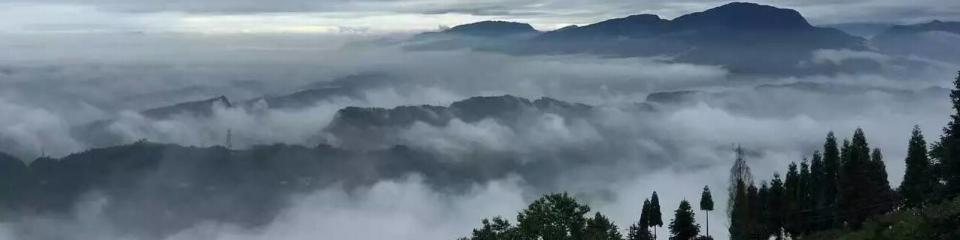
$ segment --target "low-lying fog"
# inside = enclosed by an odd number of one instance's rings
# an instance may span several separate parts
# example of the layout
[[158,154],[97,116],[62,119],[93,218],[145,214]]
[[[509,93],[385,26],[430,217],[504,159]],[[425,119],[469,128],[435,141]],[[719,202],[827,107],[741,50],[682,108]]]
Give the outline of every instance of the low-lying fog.
[[[29,161],[43,155],[60,158],[98,145],[75,130],[100,120],[108,120],[106,130],[124,144],[140,140],[194,146],[223,145],[229,129],[233,148],[242,149],[259,144],[285,143],[311,146],[322,143],[348,149],[402,145],[447,156],[450,161],[471,161],[473,155],[488,152],[505,155],[517,161],[557,161],[570,164],[564,175],[548,172],[526,172],[478,181],[458,191],[440,188],[415,174],[399,180],[387,179],[358,188],[332,187],[294,197],[272,222],[256,229],[216,221],[200,224],[171,235],[167,239],[324,239],[453,239],[467,235],[483,218],[500,215],[512,219],[529,201],[546,192],[569,191],[613,219],[623,229],[638,219],[642,200],[657,190],[666,211],[674,209],[681,199],[698,199],[703,185],[710,185],[719,206],[725,206],[728,171],[734,159],[733,146],[743,145],[756,179],[770,179],[774,171],[783,172],[789,162],[807,158],[820,147],[828,131],[836,131],[841,138],[849,137],[855,128],[863,127],[872,147],[883,148],[891,183],[896,187],[902,178],[907,141],[913,125],[919,124],[931,143],[948,120],[950,109],[947,93],[958,65],[913,57],[926,64],[902,64],[898,57],[866,52],[821,50],[810,59],[809,64],[837,64],[847,61],[873,61],[884,67],[866,73],[789,76],[735,74],[721,67],[674,63],[662,58],[605,58],[587,55],[519,56],[462,50],[410,52],[383,43],[402,36],[290,34],[238,34],[234,35],[41,33],[0,37],[0,140],[0,150]],[[347,141],[350,136],[331,134],[328,128],[339,110],[350,106],[390,108],[409,105],[448,105],[471,97],[509,95],[534,100],[544,97],[596,107],[594,113],[578,117],[536,111],[518,121],[453,121],[441,126],[419,123],[390,130],[384,137]],[[0,224],[0,239],[129,239],[138,237],[108,222],[102,210],[112,199],[91,191],[69,217],[35,216]],[[335,94],[302,107],[280,108],[214,106],[211,115],[179,115],[155,120],[138,113],[143,110],[224,96],[234,105],[256,105],[258,97],[282,96],[328,84],[338,80],[344,94]],[[726,216],[722,207],[710,215],[713,235],[725,240]],[[589,164],[576,163],[564,154],[572,148]],[[370,84],[348,84],[353,79],[377,78]]]

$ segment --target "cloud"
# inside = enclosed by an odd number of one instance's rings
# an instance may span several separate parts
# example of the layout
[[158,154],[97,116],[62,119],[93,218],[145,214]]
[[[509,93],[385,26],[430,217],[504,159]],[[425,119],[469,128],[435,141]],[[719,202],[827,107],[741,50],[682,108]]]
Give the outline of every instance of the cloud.
[[[355,39],[315,35],[75,34],[68,38],[42,34],[34,37],[13,37],[0,40],[1,49],[16,53],[0,59],[0,87],[0,138],[17,145],[0,144],[3,150],[15,149],[21,156],[34,157],[40,149],[57,156],[82,150],[89,144],[71,137],[70,128],[100,119],[114,119],[107,129],[128,141],[146,138],[154,141],[203,146],[224,144],[226,129],[232,130],[235,148],[274,142],[313,145],[338,112],[345,106],[380,107],[429,104],[443,106],[471,96],[508,94],[535,99],[544,96],[594,105],[595,109],[590,115],[572,116],[538,111],[516,121],[455,119],[439,126],[422,122],[395,128],[392,134],[369,144],[387,146],[399,144],[449,157],[444,161],[478,164],[495,164],[481,160],[503,160],[521,166],[508,175],[485,175],[467,180],[472,186],[452,192],[420,177],[392,180],[380,179],[359,188],[331,187],[294,197],[276,220],[256,228],[213,222],[192,226],[173,235],[170,239],[296,239],[325,235],[356,239],[373,239],[388,235],[406,239],[450,239],[468,234],[481,218],[500,215],[510,218],[531,199],[545,192],[569,191],[611,217],[623,228],[636,220],[639,203],[654,190],[660,192],[666,213],[681,199],[696,199],[702,186],[710,183],[720,207],[734,144],[743,144],[751,153],[749,161],[758,179],[765,179],[818,149],[827,131],[834,130],[842,138],[863,126],[873,147],[883,147],[892,182],[898,183],[903,171],[902,160],[912,124],[920,124],[931,141],[948,119],[949,109],[946,92],[954,73],[949,64],[916,69],[901,67],[894,57],[865,52],[819,51],[811,61],[831,64],[867,60],[882,64],[885,71],[811,76],[739,76],[719,67],[667,62],[660,59],[636,58],[611,59],[592,56],[513,56],[465,51],[406,52],[390,48],[338,48]],[[179,115],[166,119],[147,119],[136,111],[185,101],[227,95],[235,104],[263,96],[281,96],[347,76],[372,72],[387,75],[387,84],[359,87],[354,95],[325,98],[307,107],[291,109],[238,108],[216,107],[210,116]],[[57,234],[77,233],[94,238],[130,238],[100,219],[112,198],[93,195],[78,204],[80,211],[65,219],[40,217],[32,221],[2,224],[0,235],[30,231]],[[644,103],[652,92],[695,90],[703,95],[689,103]],[[723,214],[713,213],[713,226],[723,226]]]
[[[727,1],[705,0],[667,1],[663,0],[632,1],[618,0],[601,2],[578,0],[492,0],[470,1],[432,0],[397,1],[371,0],[352,1],[342,0],[307,1],[303,0],[283,0],[266,2],[247,0],[166,1],[146,0],[125,1],[121,0],[46,0],[36,1],[14,0],[0,0],[8,11],[0,10],[4,15],[15,16],[3,24],[33,31],[175,31],[198,32],[336,32],[345,27],[349,29],[363,28],[378,31],[418,31],[429,30],[441,25],[456,25],[491,19],[529,22],[545,30],[554,29],[573,24],[582,25],[613,18],[645,13],[659,14],[667,19],[715,7]],[[863,1],[841,0],[805,1],[791,0],[762,0],[757,3],[797,9],[815,23],[826,24],[857,22],[880,22],[913,23],[935,19],[956,20],[960,7],[956,3],[932,0],[906,2],[893,0],[875,0]],[[72,14],[49,14],[53,12],[67,12]],[[55,17],[35,18],[42,15]]]

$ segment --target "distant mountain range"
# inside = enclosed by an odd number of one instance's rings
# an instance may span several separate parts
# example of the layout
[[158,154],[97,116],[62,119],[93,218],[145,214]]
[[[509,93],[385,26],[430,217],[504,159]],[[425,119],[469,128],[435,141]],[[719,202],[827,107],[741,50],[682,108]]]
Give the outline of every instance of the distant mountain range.
[[771,73],[794,73],[815,72],[819,70],[812,67],[798,67],[801,62],[809,60],[812,51],[820,49],[836,49],[867,50],[865,39],[847,34],[839,30],[812,26],[798,11],[757,4],[738,2],[678,17],[672,20],[663,19],[655,15],[646,14],[608,20],[584,26],[572,26],[548,32],[537,32],[526,24],[488,21],[458,26],[445,31],[417,35],[407,49],[416,50],[439,50],[461,48],[517,54],[572,54],[585,53],[620,57],[643,56],[665,56],[683,62],[725,66],[735,73],[764,74]]
[[[914,51],[900,48],[913,48],[924,42],[953,40],[956,36],[956,23],[938,22],[905,26],[882,24],[833,25],[852,32],[848,33],[834,28],[812,26],[798,11],[753,3],[735,2],[710,9],[681,16],[671,20],[663,19],[656,15],[645,14],[607,20],[583,26],[571,26],[541,33],[525,23],[486,21],[457,26],[443,31],[424,33],[416,36],[404,46],[410,50],[435,50],[468,49],[521,55],[540,54],[590,54],[619,57],[652,56],[667,57],[679,62],[724,66],[736,74],[816,74],[843,71],[870,71],[855,67],[820,66],[810,62],[813,51],[824,49],[889,52],[894,53],[908,52],[933,56],[937,59],[954,60],[933,51],[938,48],[960,49],[937,44]],[[951,37],[925,36],[934,31],[951,34]],[[918,35],[925,37],[895,38],[903,41],[890,40],[891,36]],[[865,38],[876,36],[873,42]]]
[[960,28],[960,22],[953,22],[933,21],[928,23],[908,25],[898,25],[890,28],[874,37],[871,42],[882,52],[893,55],[914,56],[924,57],[947,62],[960,63]]

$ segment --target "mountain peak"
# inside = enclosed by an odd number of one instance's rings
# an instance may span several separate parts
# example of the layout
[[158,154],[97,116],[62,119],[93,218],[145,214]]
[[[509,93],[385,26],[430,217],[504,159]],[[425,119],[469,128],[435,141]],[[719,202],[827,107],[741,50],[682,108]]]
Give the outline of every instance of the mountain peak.
[[480,22],[472,23],[456,26],[442,32],[447,33],[451,33],[468,35],[492,37],[519,34],[537,33],[538,31],[528,24],[522,23],[503,21],[484,21]]
[[775,30],[812,28],[808,21],[798,12],[792,9],[787,9],[753,3],[741,2],[734,2],[700,12],[690,14],[679,17],[672,21],[684,28],[725,28],[748,29]]

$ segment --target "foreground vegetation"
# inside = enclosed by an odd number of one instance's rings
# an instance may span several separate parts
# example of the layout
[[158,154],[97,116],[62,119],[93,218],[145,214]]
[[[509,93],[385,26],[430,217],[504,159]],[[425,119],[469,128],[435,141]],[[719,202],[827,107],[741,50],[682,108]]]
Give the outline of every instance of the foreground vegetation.
[[[771,181],[760,181],[759,186],[755,183],[740,149],[731,172],[727,214],[730,219],[728,228],[730,239],[847,239],[851,240],[870,239],[934,239],[953,240],[960,239],[960,73],[950,94],[954,112],[938,142],[928,145],[919,126],[915,126],[911,135],[905,160],[906,169],[903,182],[895,189],[890,186],[882,151],[878,148],[871,149],[863,129],[856,129],[851,139],[838,140],[833,132],[828,133],[822,151],[813,152],[810,162],[790,163],[785,179],[775,172]],[[517,215],[517,226],[500,217],[482,221],[483,225],[463,240],[541,239],[546,240],[636,240],[657,239],[656,230],[663,225],[658,198],[655,191],[651,199],[643,202],[640,219],[628,228],[626,236],[622,235],[615,224],[598,211],[593,217],[585,217],[590,211],[589,207],[580,203],[565,193],[548,195],[536,201]],[[700,225],[696,223],[691,203],[683,200],[668,225],[671,240],[712,239],[707,232],[701,236]],[[713,210],[713,201],[708,187],[704,187],[699,209],[708,212]]]

